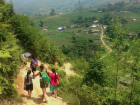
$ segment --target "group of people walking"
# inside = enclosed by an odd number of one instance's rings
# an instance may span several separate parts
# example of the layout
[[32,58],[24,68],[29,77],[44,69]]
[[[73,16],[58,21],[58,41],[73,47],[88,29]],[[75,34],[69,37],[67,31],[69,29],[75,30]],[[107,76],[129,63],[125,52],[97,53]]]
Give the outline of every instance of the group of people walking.
[[31,75],[31,70],[29,70],[27,71],[27,75],[25,76],[24,83],[25,90],[28,91],[28,97],[26,98],[31,98],[31,96],[33,88],[33,83],[32,79],[34,79],[38,76],[40,76],[40,88],[41,88],[43,93],[42,97],[46,98],[45,99],[45,103],[47,103],[48,102],[46,96],[46,89],[49,85],[50,83],[50,92],[51,92],[55,95],[55,99],[57,96],[56,91],[56,87],[59,83],[59,76],[57,72],[56,74],[56,70],[54,68],[51,70],[46,70],[44,65],[42,64],[39,66],[40,70],[40,71],[36,73],[36,68],[38,67],[38,63],[37,59],[34,58],[34,56],[32,56],[33,59],[31,60],[30,67],[32,70],[33,75]]

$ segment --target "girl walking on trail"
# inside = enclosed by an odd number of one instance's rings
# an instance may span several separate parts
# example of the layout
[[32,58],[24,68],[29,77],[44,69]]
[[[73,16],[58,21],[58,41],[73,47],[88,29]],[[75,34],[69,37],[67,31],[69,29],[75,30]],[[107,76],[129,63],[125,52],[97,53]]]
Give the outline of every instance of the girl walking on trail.
[[32,75],[31,74],[31,70],[29,70],[28,69],[27,74],[25,77],[24,82],[24,86],[26,87],[26,91],[28,91],[28,97],[26,98],[31,98],[31,96],[33,88],[33,84],[32,79],[34,79]]
[[[48,74],[46,73],[51,73],[51,71],[45,69],[45,67],[42,63],[40,66],[41,72],[39,72],[36,74],[33,75],[36,76],[40,75],[40,88],[42,89],[43,95],[45,99],[45,103],[48,103],[46,96],[46,88],[48,87],[49,79]],[[43,77],[48,77],[48,83],[46,84],[43,79],[45,78]]]
[[55,98],[57,98],[56,90],[56,86],[59,85],[59,77],[58,72],[57,74],[55,69],[52,69],[53,74],[48,73],[48,76],[51,77],[50,86],[50,91],[55,94]]

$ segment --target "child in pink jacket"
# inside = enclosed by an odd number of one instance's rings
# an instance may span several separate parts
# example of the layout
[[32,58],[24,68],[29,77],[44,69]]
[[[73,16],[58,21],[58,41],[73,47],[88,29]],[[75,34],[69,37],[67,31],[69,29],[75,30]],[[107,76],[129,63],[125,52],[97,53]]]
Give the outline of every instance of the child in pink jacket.
[[57,74],[55,69],[52,69],[53,74],[48,73],[48,76],[51,77],[50,86],[50,91],[54,93],[55,94],[55,98],[57,98],[56,89],[57,83],[59,86],[59,77],[58,72]]

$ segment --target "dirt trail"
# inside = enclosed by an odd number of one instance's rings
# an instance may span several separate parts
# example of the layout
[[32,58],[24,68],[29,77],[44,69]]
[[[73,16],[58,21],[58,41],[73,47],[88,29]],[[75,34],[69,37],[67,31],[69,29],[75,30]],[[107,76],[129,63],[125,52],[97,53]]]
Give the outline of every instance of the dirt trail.
[[104,35],[103,34],[103,28],[101,26],[101,31],[102,29],[101,34],[101,38],[100,38],[104,46],[109,50],[108,54],[101,57],[100,59],[102,59],[112,52],[112,50],[113,49],[109,48],[108,44],[107,46],[103,39]]
[[[25,103],[22,105],[45,105],[44,101],[46,100],[42,98],[41,99],[42,91],[40,87],[39,78],[39,76],[34,79],[33,82],[33,86],[34,90],[33,90],[31,99],[27,99],[27,93],[24,89],[23,91],[24,84],[23,86],[24,80],[24,78],[27,73],[27,71],[28,69],[24,68],[22,69],[21,69],[19,74],[15,81],[19,84],[17,86],[17,91],[19,95],[23,100]],[[62,101],[60,98],[61,97],[55,98],[54,98],[53,94],[50,93],[50,88],[48,88],[46,89],[47,93],[46,91],[48,102],[48,104],[46,105],[67,105],[67,103]],[[27,66],[27,68],[29,68],[30,64],[28,61]],[[41,64],[40,60],[39,62],[39,66]],[[48,67],[46,64],[45,67]]]
[[[15,81],[18,83],[17,87],[17,91],[19,95],[23,100],[25,103],[22,105],[45,105],[44,100],[42,97],[41,99],[42,91],[40,87],[39,78],[39,76],[34,79],[33,80],[33,85],[34,90],[33,90],[31,99],[27,99],[27,95],[28,95],[26,91],[24,89],[23,91],[24,84],[23,86],[24,80],[24,78],[27,73],[27,70],[31,68],[29,68],[30,66],[30,62],[27,62],[27,64],[26,68],[21,69],[20,72]],[[48,105],[67,105],[67,103],[62,101],[60,97],[56,98],[54,98],[53,94],[50,93],[50,88],[48,88],[46,89],[47,93]],[[70,63],[64,63],[64,64],[63,68],[66,73],[67,76],[76,75],[77,75],[74,71],[70,70],[72,66]],[[44,64],[46,69],[48,69],[49,65],[50,64]],[[42,65],[41,61],[38,61],[39,66],[41,63]]]
[[69,63],[64,63],[64,64],[63,68],[66,73],[67,76],[77,75],[72,69],[71,71],[72,65]]

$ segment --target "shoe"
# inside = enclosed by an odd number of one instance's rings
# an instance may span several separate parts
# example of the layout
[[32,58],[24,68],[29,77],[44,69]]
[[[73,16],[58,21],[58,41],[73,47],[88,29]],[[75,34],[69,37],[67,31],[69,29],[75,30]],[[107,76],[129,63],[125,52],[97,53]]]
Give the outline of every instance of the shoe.
[[28,99],[32,98],[28,95],[27,98]]
[[48,104],[48,101],[45,101],[46,104]]

